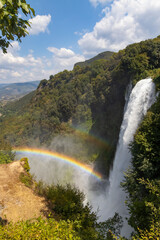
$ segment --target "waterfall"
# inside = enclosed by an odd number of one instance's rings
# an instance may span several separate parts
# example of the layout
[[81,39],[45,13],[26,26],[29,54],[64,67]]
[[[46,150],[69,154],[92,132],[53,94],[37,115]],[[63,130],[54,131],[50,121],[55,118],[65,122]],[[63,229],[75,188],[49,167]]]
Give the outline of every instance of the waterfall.
[[[129,166],[131,159],[131,154],[128,148],[130,143],[133,139],[135,133],[138,127],[147,111],[155,101],[155,86],[151,78],[147,78],[149,79],[144,79],[138,82],[131,92],[126,109],[124,114],[123,121],[121,127],[119,136],[119,140],[116,152],[114,161],[113,168],[110,173],[110,179],[109,177],[110,186],[108,190],[106,206],[106,210],[105,213],[106,217],[112,217],[116,211],[124,218],[128,215],[126,206],[125,205],[126,194],[120,186],[120,182],[122,182],[124,177],[124,172]],[[124,223],[123,231],[124,235],[129,234],[130,230],[125,228],[127,228],[125,221]]]
[[155,84],[153,83],[151,78],[147,78],[142,80],[137,83],[131,92],[128,100],[124,110],[124,115],[120,131],[119,137],[119,141],[117,147],[113,165],[113,169],[110,172],[109,182],[109,186],[106,191],[105,196],[99,196],[95,199],[93,204],[99,204],[99,210],[100,220],[102,221],[114,216],[115,212],[119,213],[123,218],[124,223],[122,228],[121,234],[129,237],[131,232],[131,228],[126,221],[126,217],[128,217],[128,213],[127,208],[124,202],[125,202],[126,198],[126,194],[120,186],[120,184],[123,180],[124,176],[124,171],[128,168],[131,161],[131,154],[129,151],[129,145],[133,139],[135,133],[138,127],[147,111],[155,101]]

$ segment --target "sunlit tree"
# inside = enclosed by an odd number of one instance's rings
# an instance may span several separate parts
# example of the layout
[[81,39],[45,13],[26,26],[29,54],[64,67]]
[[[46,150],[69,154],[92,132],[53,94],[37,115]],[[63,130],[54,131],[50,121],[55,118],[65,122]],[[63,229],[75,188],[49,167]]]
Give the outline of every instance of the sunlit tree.
[[[31,26],[30,25],[29,20],[25,19],[27,16],[31,17],[35,16],[35,13],[33,8],[31,8],[29,4],[27,4],[25,0],[0,0],[0,46],[4,53],[6,53],[8,48],[11,43],[10,42],[15,40],[21,42],[21,38],[26,36],[28,33],[27,28]],[[24,17],[22,19],[21,17],[24,13]]]

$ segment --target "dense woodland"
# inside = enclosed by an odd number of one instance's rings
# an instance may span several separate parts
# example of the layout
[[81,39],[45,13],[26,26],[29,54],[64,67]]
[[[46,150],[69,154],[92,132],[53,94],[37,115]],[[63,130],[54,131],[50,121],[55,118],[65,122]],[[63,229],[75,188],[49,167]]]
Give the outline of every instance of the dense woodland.
[[[87,161],[94,161],[96,169],[100,171],[107,178],[112,163],[118,138],[119,131],[122,120],[125,101],[125,95],[127,86],[131,82],[133,86],[141,79],[151,76],[156,85],[157,94],[160,91],[160,37],[130,45],[123,50],[113,54],[107,59],[99,59],[83,66],[76,65],[72,71],[64,71],[53,76],[48,80],[45,79],[41,81],[36,91],[9,106],[3,107],[3,114],[0,119],[0,144],[1,150],[0,161],[3,163],[12,161],[14,157],[11,146],[16,146],[31,145],[36,142],[37,146],[49,146],[55,137],[61,135],[62,137],[71,136],[81,145],[79,159]],[[125,181],[121,184],[129,195],[127,201],[127,205],[130,212],[129,224],[134,228],[135,232],[133,239],[158,239],[160,235],[160,163],[160,95],[157,95],[157,100],[149,110],[142,123],[137,130],[133,141],[130,145],[130,149],[132,154],[132,167],[126,172]],[[82,213],[89,214],[89,221],[84,223],[83,215],[77,216],[76,209],[72,208],[74,217],[73,218],[65,212],[66,207],[57,205],[58,219],[64,220],[56,224],[61,227],[64,223],[65,229],[70,229],[72,236],[65,239],[114,239],[114,238],[108,231],[109,227],[114,233],[114,224],[121,224],[121,218],[112,219],[112,227],[109,222],[97,225],[96,214],[91,211],[90,207],[83,209]],[[34,229],[43,224],[50,229],[56,222],[49,222],[45,223],[40,218],[36,226],[34,223],[19,223],[16,228],[23,232],[27,225],[28,229]],[[65,196],[68,200],[68,206],[74,206],[77,202],[71,203],[71,199],[77,194],[79,204],[83,199],[82,194],[69,187]],[[44,189],[42,185],[40,191],[51,203],[53,194],[50,188]],[[59,187],[53,188],[57,195],[61,192],[62,196],[66,190]],[[3,235],[12,225],[1,227]],[[85,224],[88,234],[87,238],[86,237],[83,224]],[[95,139],[101,139],[100,143]],[[68,198],[71,193],[72,198]],[[89,136],[92,136],[92,142]],[[61,213],[65,213],[65,217]],[[71,222],[67,222],[69,218]]]

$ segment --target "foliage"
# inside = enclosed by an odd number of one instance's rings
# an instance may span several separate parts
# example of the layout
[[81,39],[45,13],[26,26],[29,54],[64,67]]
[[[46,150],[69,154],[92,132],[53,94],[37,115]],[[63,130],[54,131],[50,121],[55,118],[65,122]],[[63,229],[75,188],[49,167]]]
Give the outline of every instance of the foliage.
[[154,79],[155,85],[156,83],[157,92],[160,91],[160,72],[158,72],[158,77],[157,75]]
[[[130,170],[126,173],[125,180],[123,184],[125,190],[129,193],[129,197],[127,202],[130,212],[129,222],[133,228],[134,227],[137,232],[138,228],[142,229],[150,229],[155,207],[156,212],[160,205],[160,198],[159,193],[154,194],[153,190],[155,191],[153,186],[159,186],[159,182],[160,178],[159,175],[160,167],[159,163],[160,159],[160,151],[159,147],[160,143],[160,97],[158,97],[156,103],[152,106],[150,110],[147,114],[137,132],[131,145],[132,159],[132,166]],[[154,216],[155,220],[159,221],[159,212],[157,217]],[[143,179],[143,181],[139,181],[139,179]],[[147,185],[143,183],[147,181]],[[151,186],[148,181],[151,181]]]
[[150,225],[148,229],[136,229],[138,230],[138,234],[132,237],[133,240],[139,239],[141,240],[148,239],[159,239],[160,235],[160,187],[160,183],[155,184],[154,181],[144,180],[145,179],[140,179],[139,182],[146,187],[149,191],[149,195],[145,200],[145,205],[150,211],[151,218]]
[[43,219],[40,217],[41,218],[25,221],[20,221],[16,223],[9,223],[8,225],[4,226],[0,226],[0,239],[12,240],[27,239],[39,240],[42,239],[54,239],[69,240],[73,239],[75,240],[79,240],[81,239],[78,235],[74,229],[75,227],[79,228],[81,227],[79,223],[80,222],[74,221],[76,222],[70,221],[66,221],[62,220],[58,222],[55,219],[51,218],[47,219]]
[[26,158],[22,158],[21,161],[22,165],[24,169],[24,172],[20,173],[20,174],[19,178],[21,182],[25,184],[26,186],[30,188],[32,187],[34,182],[32,177],[29,171],[30,169],[29,162],[28,164],[28,159]]
[[139,180],[140,184],[144,185],[149,191],[149,194],[146,199],[145,202],[146,207],[150,209],[151,216],[152,220],[151,222],[153,223],[153,221],[156,222],[160,222],[160,181],[156,181],[152,180],[152,181],[141,179]]
[[35,240],[46,239],[51,239],[72,240],[70,239],[77,240],[90,240],[88,239],[95,240],[107,240],[116,239],[116,237],[111,238],[111,234],[109,237],[105,238],[95,230],[91,237],[90,236],[90,232],[84,236],[80,235],[82,234],[80,233],[84,231],[80,221],[76,220],[77,221],[63,220],[57,221],[53,218],[42,219],[42,217],[37,218],[39,219],[33,219],[25,221],[20,221],[16,223],[14,223],[10,222],[9,224],[2,226],[0,223],[0,239],[12,240],[25,239],[31,239]]
[[41,195],[45,197],[48,203],[48,206],[50,210],[52,215],[58,219],[61,219],[67,221],[68,219],[71,221],[77,221],[81,224],[81,228],[77,228],[75,225],[75,231],[80,235],[81,239],[88,240],[112,240],[113,238],[111,232],[118,236],[122,225],[122,220],[120,216],[116,213],[114,217],[107,220],[108,221],[98,223],[97,213],[93,212],[91,207],[88,202],[85,206],[84,203],[84,194],[78,189],[69,185],[63,186],[59,185],[53,186],[46,186],[41,182],[39,182],[36,187],[36,192]]
[[11,40],[14,41],[14,40],[21,41],[21,38],[26,36],[27,33],[28,35],[27,28],[28,27],[30,27],[30,24],[28,20],[22,19],[19,15],[18,16],[20,9],[25,16],[30,16],[35,15],[35,11],[31,8],[29,4],[27,4],[25,0],[1,0],[0,3],[0,29],[2,33],[2,36],[0,36],[0,46],[2,49],[4,53],[6,53],[9,46]]
[[29,173],[30,167],[28,162],[28,158],[23,158],[20,160],[22,164],[25,171],[25,172]]
[[153,239],[158,240],[160,237],[160,223],[158,222],[154,223],[154,221],[151,225],[149,230],[140,230],[139,228],[139,233],[138,235],[133,237],[133,240],[148,240]]
[[115,53],[108,51],[104,52],[103,52],[92,58],[83,62],[79,62],[75,64],[75,68],[76,67],[78,66],[83,67],[91,65],[94,61],[100,60],[98,59],[103,59],[107,60],[111,58],[110,57]]
[[15,155],[15,154],[12,150],[12,148],[9,142],[6,141],[2,139],[0,139],[0,164],[6,163],[10,163],[10,162],[14,161]]
[[91,207],[87,203],[84,207],[83,200],[84,202],[84,194],[74,187],[71,187],[71,185],[61,186],[62,185],[44,187],[42,183],[40,183],[37,187],[37,191],[43,195],[47,199],[49,208],[53,215],[55,215],[59,219],[75,221],[76,220],[80,221],[82,228],[79,233],[83,239],[95,239],[95,235],[97,235],[95,228],[97,217],[95,213],[91,211]]
[[21,182],[25,184],[25,186],[29,187],[30,189],[32,187],[33,183],[32,176],[29,174],[24,173],[20,173],[20,174],[19,178]]
[[100,234],[101,238],[105,239],[110,240],[114,239],[113,234],[117,236],[121,235],[120,234],[120,231],[123,225],[123,221],[121,215],[120,217],[118,213],[115,213],[114,217],[110,218],[107,220],[103,222],[98,223],[97,225],[97,229]]

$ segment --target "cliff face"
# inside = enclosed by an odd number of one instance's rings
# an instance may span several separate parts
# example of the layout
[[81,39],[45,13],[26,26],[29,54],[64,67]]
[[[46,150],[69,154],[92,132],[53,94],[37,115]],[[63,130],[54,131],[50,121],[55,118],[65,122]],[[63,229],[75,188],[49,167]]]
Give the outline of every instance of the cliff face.
[[[122,120],[125,102],[125,94],[127,86],[131,81],[133,85],[138,81],[149,76],[157,79],[160,74],[160,36],[155,39],[144,41],[140,43],[130,45],[125,49],[111,56],[109,60],[104,59],[100,59],[93,61],[88,65],[83,67],[76,65],[72,71],[64,71],[54,76],[50,76],[49,80],[43,80],[29,103],[27,102],[25,107],[15,114],[1,118],[0,126],[1,132],[0,136],[10,141],[15,145],[30,145],[34,142],[45,146],[51,144],[52,140],[59,135],[62,137],[68,135],[79,137],[82,145],[89,149],[89,157],[93,162],[96,157],[95,168],[101,172],[104,176],[108,175],[110,167],[112,163],[117,143],[120,127]],[[96,139],[100,139],[102,144],[97,145],[97,141],[95,141],[89,146],[85,143],[89,143],[91,139],[89,135],[93,135]],[[88,135],[80,134],[78,135],[75,129],[85,130]],[[79,156],[82,149],[78,144],[77,149],[80,149]],[[64,149],[61,145],[59,149]]]
[[95,165],[95,169],[100,172],[105,176],[109,174],[110,165],[112,164],[112,160],[113,160],[116,147],[118,140],[119,133],[121,124],[122,123],[124,107],[125,103],[125,95],[126,89],[129,84],[129,79],[125,79],[124,78],[122,82],[120,82],[115,79],[114,80],[111,84],[109,93],[106,98],[104,104],[100,106],[99,105],[95,106],[93,104],[92,108],[94,123],[92,127],[91,132],[92,134],[97,136],[105,141],[106,145],[106,149],[103,150],[105,151],[100,152],[99,156],[96,160]]

